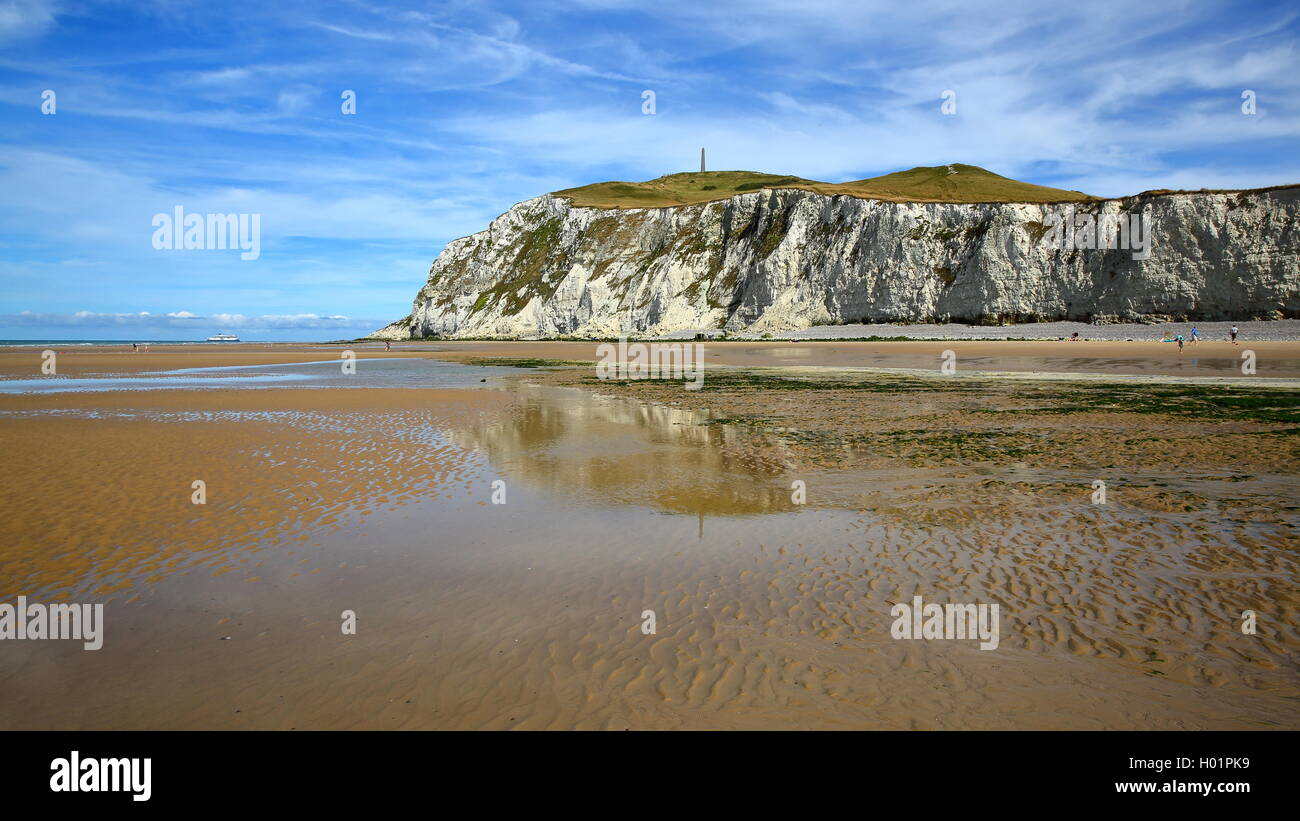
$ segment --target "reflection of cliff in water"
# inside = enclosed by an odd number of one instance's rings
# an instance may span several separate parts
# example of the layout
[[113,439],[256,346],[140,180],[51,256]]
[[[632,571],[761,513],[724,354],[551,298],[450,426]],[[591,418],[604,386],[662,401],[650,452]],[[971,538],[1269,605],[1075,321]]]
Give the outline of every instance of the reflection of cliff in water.
[[583,390],[519,384],[515,385],[516,402],[508,414],[451,431],[455,444],[480,450],[504,477],[597,504],[639,504],[675,513],[706,515],[744,515],[793,510],[788,482],[780,481],[787,467],[780,459],[781,448],[769,446],[760,453],[754,433],[726,425],[708,425],[708,414],[617,397],[598,396]]

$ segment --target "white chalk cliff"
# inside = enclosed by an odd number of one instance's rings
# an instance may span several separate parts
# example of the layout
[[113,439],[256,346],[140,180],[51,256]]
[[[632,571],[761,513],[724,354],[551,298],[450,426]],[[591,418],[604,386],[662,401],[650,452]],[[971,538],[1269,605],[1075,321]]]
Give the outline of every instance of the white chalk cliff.
[[[1286,187],[1238,192],[1161,193],[1076,204],[894,202],[779,188],[740,193],[720,201],[660,208],[616,209],[577,207],[565,197],[546,195],[517,204],[480,232],[451,242],[434,262],[408,316],[373,334],[377,338],[590,336],[651,335],[704,327],[751,334],[849,322],[966,322],[1199,320],[1300,317],[1300,187]],[[1150,227],[1151,249],[1147,259],[1134,259],[1131,250],[1053,249],[1043,243],[1046,224],[1070,206],[1080,213],[1120,216],[1140,214]]]

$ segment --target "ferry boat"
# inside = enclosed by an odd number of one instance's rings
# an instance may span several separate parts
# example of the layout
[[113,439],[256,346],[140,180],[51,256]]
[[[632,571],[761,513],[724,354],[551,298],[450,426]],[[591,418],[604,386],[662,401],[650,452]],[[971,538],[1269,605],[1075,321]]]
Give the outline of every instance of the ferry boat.
[[218,334],[207,338],[207,342],[240,342],[239,338],[235,335],[231,334],[219,333]]

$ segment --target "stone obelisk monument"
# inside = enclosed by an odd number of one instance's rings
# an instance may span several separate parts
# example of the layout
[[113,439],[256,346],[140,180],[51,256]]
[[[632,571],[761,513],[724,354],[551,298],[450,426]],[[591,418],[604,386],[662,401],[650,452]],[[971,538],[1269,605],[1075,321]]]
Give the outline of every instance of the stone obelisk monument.
[[705,150],[702,146],[701,150],[700,161],[700,172],[702,173],[706,171],[705,164]]

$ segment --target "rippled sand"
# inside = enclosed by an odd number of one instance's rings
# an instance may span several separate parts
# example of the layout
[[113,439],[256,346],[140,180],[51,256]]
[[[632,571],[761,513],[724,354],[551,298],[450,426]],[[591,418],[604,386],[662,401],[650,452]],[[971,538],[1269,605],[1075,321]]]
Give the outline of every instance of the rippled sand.
[[[124,728],[1298,728],[1299,724],[1296,436],[1285,423],[1091,408],[1049,413],[1069,397],[996,383],[953,390],[899,383],[893,390],[756,389],[743,383],[692,394],[672,385],[588,383],[586,370],[514,377],[504,390],[236,390],[0,397],[0,444],[5,448],[2,599],[106,601],[105,649],[86,653],[77,642],[0,642],[0,726]],[[891,640],[891,606],[920,594],[929,602],[991,602],[1001,606],[1000,647],[983,652],[977,642]],[[190,504],[193,479],[207,481],[208,505]],[[1258,635],[1240,632],[1242,610],[1258,613]],[[355,610],[358,634],[341,634],[340,613]],[[1093,504],[1091,481],[1107,481],[1107,504]],[[792,503],[793,480],[806,484],[806,504]],[[643,611],[656,613],[656,633],[642,633]],[[491,503],[496,480],[505,481],[506,504]]]
[[[433,390],[245,391],[232,390],[0,398],[0,444],[5,450],[4,490],[7,514],[0,522],[6,572],[0,580],[0,600],[60,592],[106,594],[160,581],[174,571],[206,567],[214,575],[262,567],[256,554],[273,545],[312,543],[313,536],[337,530],[342,521],[447,493],[456,487],[456,472],[468,454],[439,437],[438,430],[509,403],[502,392]],[[205,504],[193,504],[196,480],[204,482]],[[403,471],[389,471],[388,462],[402,462]]]

